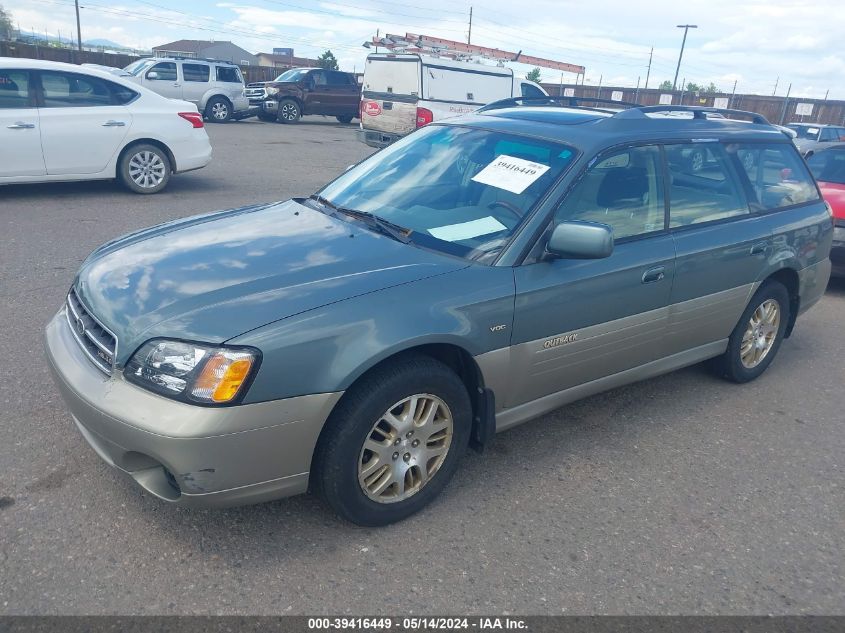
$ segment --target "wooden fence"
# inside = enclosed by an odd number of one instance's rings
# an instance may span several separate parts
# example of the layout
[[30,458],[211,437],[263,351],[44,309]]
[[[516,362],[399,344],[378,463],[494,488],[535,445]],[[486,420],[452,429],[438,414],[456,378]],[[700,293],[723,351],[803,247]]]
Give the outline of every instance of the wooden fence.
[[[542,83],[549,95],[559,95],[568,94],[571,89],[575,96],[608,99],[638,103],[644,105],[659,105],[661,95],[672,95],[672,105],[690,105],[713,106],[716,99],[727,99],[731,108],[759,113],[774,123],[806,122],[845,125],[845,101],[810,99],[791,97],[755,95],[722,93],[703,95],[682,91],[651,89],[646,90],[623,87],[603,87],[566,84]],[[798,103],[814,105],[812,115],[803,116],[796,113]]]

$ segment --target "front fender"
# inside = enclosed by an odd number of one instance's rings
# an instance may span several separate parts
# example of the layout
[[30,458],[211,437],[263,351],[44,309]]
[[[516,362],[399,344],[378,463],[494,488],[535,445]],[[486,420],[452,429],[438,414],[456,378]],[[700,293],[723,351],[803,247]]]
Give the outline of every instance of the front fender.
[[278,321],[233,339],[231,344],[255,346],[263,352],[262,366],[243,402],[250,403],[316,393],[326,393],[346,390],[366,371],[395,354],[423,345],[448,344],[462,348],[473,356],[509,346],[514,304],[514,282],[512,268],[476,266],[382,290],[332,304]]

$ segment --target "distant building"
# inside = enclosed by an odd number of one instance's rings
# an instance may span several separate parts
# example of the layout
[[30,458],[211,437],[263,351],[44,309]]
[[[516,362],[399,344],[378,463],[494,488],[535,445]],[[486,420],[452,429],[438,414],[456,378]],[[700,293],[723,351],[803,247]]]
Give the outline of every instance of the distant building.
[[258,65],[262,66],[266,66],[283,69],[297,67],[314,67],[318,66],[318,60],[309,58],[297,57],[293,55],[289,55],[272,53],[257,53],[256,56]]
[[176,56],[196,58],[206,58],[232,62],[241,65],[259,65],[258,57],[229,41],[179,40],[154,47],[153,52],[156,57]]

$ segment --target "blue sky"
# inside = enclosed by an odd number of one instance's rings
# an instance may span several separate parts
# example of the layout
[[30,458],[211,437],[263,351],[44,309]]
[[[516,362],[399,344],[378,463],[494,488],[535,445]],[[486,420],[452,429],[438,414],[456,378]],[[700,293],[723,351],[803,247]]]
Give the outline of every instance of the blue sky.
[[[230,40],[253,52],[270,50],[274,47],[293,47],[298,56],[315,56],[330,47],[345,70],[361,69],[367,52],[360,44],[376,33],[410,32],[461,40],[466,38],[469,9],[473,5],[472,42],[587,66],[586,83],[633,86],[645,80],[650,47],[655,46],[650,86],[673,77],[682,35],[676,24],[695,23],[700,28],[690,31],[679,80],[711,83],[729,91],[737,80],[737,91],[771,94],[777,80],[780,96],[792,82],[792,95],[823,98],[829,88],[831,98],[845,98],[845,57],[840,46],[841,26],[845,13],[841,0],[592,0],[538,0],[514,4],[513,0],[427,0],[343,0],[320,2],[312,0],[274,0],[217,2],[150,0],[82,0],[83,39],[105,38],[132,47],[146,48],[181,38]],[[73,0],[0,0],[22,28],[68,36],[75,31]],[[543,70],[543,81],[560,81],[560,72]],[[563,81],[573,81],[575,76],[564,74]],[[529,69],[516,64],[519,73]]]

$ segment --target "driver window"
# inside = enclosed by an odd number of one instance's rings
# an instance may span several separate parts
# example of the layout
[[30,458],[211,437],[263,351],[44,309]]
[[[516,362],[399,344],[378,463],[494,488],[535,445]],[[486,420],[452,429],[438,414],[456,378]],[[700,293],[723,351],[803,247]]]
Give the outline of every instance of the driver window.
[[588,170],[556,211],[555,223],[570,220],[596,222],[611,225],[616,240],[664,230],[665,214],[660,149],[654,145],[628,148],[601,156]]
[[326,85],[327,81],[325,72],[319,71],[311,73],[310,78],[316,86]]

